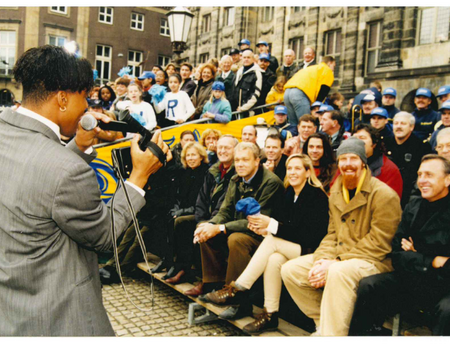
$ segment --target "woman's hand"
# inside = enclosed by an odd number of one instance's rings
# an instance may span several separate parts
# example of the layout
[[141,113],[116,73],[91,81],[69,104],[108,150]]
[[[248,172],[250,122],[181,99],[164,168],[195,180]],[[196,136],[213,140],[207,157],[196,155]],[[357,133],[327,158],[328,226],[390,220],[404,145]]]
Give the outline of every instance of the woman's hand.
[[271,218],[265,215],[260,214],[258,215],[251,215],[247,216],[248,222],[256,229],[267,229],[268,226]]

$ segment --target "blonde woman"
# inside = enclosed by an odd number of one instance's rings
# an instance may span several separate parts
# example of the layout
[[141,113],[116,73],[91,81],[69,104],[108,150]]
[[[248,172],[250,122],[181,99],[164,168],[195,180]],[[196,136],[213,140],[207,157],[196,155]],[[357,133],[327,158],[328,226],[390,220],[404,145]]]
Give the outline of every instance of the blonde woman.
[[249,229],[265,237],[245,269],[238,279],[230,284],[230,292],[226,294],[222,291],[210,293],[203,297],[208,301],[223,305],[230,304],[250,304],[248,297],[249,290],[259,277],[264,273],[264,310],[262,314],[256,316],[256,320],[244,327],[244,331],[251,334],[255,334],[267,330],[276,329],[278,325],[278,316],[279,304],[282,286],[281,269],[283,264],[302,255],[314,252],[327,232],[329,215],[328,214],[328,198],[315,174],[312,162],[307,155],[295,154],[289,157],[286,162],[286,174],[285,183],[286,189],[282,211],[285,215],[280,222],[264,215],[248,216]]
[[211,166],[216,163],[218,159],[217,154],[217,143],[222,134],[221,133],[220,131],[213,129],[206,129],[203,133],[200,142],[200,144],[204,146],[208,154],[209,166]]

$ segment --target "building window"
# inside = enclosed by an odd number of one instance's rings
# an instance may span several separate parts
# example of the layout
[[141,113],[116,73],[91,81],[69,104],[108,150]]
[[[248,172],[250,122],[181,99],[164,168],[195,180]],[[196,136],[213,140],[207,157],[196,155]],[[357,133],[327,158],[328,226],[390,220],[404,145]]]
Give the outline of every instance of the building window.
[[16,45],[16,31],[0,31],[0,75],[11,75],[15,63]]
[[331,31],[326,33],[325,51],[325,55],[330,55],[334,57],[336,61],[336,67],[334,71],[334,75],[337,79],[339,75],[339,67],[341,48],[341,30],[334,30],[336,31]]
[[100,45],[96,45],[96,69],[98,72],[98,77],[101,83],[108,82],[111,78],[111,73],[112,47],[108,46]]
[[450,7],[437,7],[433,8],[429,8],[421,10],[421,18],[420,33],[419,44],[428,44],[437,42],[441,42],[449,40]]
[[205,54],[200,54],[199,59],[199,63],[202,64],[207,63],[207,62],[209,59],[209,53],[203,53]]
[[131,29],[142,31],[144,30],[144,15],[135,13],[132,13],[131,16]]
[[166,36],[170,36],[170,32],[168,22],[168,20],[164,18],[162,18],[160,22],[160,35]]
[[67,7],[63,6],[53,6],[50,8],[51,12],[62,14],[67,14]]
[[368,34],[366,52],[367,50],[366,73],[371,73],[375,71],[375,68],[378,64],[380,54],[381,50],[381,20],[380,22],[370,23],[368,26]]
[[100,7],[99,10],[99,16],[98,21],[102,23],[111,24],[113,24],[113,8],[111,7]]
[[143,53],[138,51],[131,51],[131,49],[128,53],[128,65],[132,70],[130,74],[136,76],[134,77],[139,77],[141,74],[141,67],[140,65],[142,61],[143,55]]
[[299,63],[303,61],[304,41],[304,37],[297,37],[292,39],[291,38],[289,45],[291,49],[295,52],[295,63],[299,64]]
[[165,67],[168,64],[170,63],[171,57],[160,55],[158,57],[158,65],[163,66],[161,67]]
[[58,46],[62,47],[63,46],[64,46],[67,40],[67,38],[66,37],[51,35],[49,35],[49,45]]
[[211,16],[209,13],[208,15],[204,15],[202,21],[202,33],[205,33],[210,31],[211,29]]
[[235,12],[235,8],[233,7],[228,7],[224,9],[224,17],[223,26],[230,26],[234,24]]
[[261,13],[261,21],[263,22],[270,21],[273,19],[274,13],[274,7],[263,7],[260,9]]
[[291,7],[291,13],[298,13],[302,11],[306,10],[306,7]]
[[226,55],[230,55],[230,53],[232,49],[231,47],[229,47],[221,49],[221,54],[220,58]]

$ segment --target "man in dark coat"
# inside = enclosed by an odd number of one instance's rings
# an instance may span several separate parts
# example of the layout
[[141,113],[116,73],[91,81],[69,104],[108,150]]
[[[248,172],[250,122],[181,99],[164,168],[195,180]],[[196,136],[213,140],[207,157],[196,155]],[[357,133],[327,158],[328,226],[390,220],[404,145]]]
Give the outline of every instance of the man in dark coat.
[[221,73],[217,75],[215,80],[218,81],[223,82],[225,86],[225,95],[227,99],[230,99],[233,87],[233,83],[235,78],[235,74],[231,69],[233,62],[233,61],[231,57],[232,56],[226,55],[221,58],[220,63]]
[[263,166],[268,170],[272,172],[279,177],[283,182],[286,175],[286,161],[288,157],[283,153],[285,143],[282,137],[278,134],[269,134],[265,141],[265,147],[264,149],[266,157],[262,162]]
[[387,88],[383,91],[382,96],[382,106],[388,113],[388,121],[391,125],[392,124],[394,116],[400,111],[395,105],[396,98],[397,94],[396,90],[392,88]]
[[270,63],[269,68],[272,72],[276,72],[277,68],[278,70],[279,64],[277,58],[271,54],[270,55],[269,48],[269,44],[265,41],[259,41],[256,45],[256,46],[258,49],[260,54],[265,54],[269,55],[269,59]]
[[430,310],[433,316],[432,325],[433,335],[450,335],[450,198],[449,194],[450,178],[450,162],[444,158],[437,155],[427,155],[423,159],[418,172],[418,186],[421,192],[421,197],[414,197],[406,207],[392,244],[392,261],[395,271],[371,276],[360,281],[357,298],[349,335],[375,335],[377,330],[380,330],[386,316],[417,308]]
[[271,71],[269,67],[270,63],[270,55],[264,53],[259,55],[258,64],[262,71],[263,80],[261,93],[255,106],[260,106],[265,104],[266,99],[267,95],[271,89],[274,85],[276,80],[276,74]]

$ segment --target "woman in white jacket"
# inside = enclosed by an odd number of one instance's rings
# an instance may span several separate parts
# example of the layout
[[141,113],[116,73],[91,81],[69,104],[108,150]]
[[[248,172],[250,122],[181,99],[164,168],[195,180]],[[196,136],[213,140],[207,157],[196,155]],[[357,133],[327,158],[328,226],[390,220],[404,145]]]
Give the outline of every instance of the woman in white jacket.
[[139,123],[149,130],[153,130],[157,125],[156,117],[154,111],[152,107],[148,102],[142,101],[142,89],[138,85],[134,84],[130,84],[128,87],[128,91],[127,95],[130,100],[118,102],[116,106],[120,110],[128,109],[132,117],[136,119]]
[[195,108],[186,92],[180,91],[181,77],[177,74],[172,74],[169,78],[169,87],[171,92],[167,93],[162,101],[158,104],[153,104],[156,112],[159,113],[164,110],[166,111],[165,118],[161,123],[161,127],[169,126],[183,123],[194,114]]

